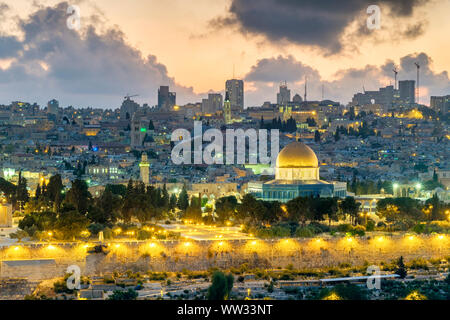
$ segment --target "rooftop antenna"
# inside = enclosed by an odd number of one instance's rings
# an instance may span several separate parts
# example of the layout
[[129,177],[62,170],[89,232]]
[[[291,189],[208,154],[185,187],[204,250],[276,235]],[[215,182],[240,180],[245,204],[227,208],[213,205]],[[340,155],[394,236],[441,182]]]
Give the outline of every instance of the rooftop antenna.
[[322,101],[324,101],[324,84],[322,84]]
[[235,65],[233,62],[233,79],[235,79]]
[[363,86],[363,92],[365,95],[366,91],[364,85]]
[[395,80],[394,89],[397,90],[397,79],[398,71],[396,67],[394,67],[393,72],[394,72],[394,76]]
[[417,71],[417,97],[416,101],[417,99],[417,104],[419,104],[420,95],[419,88],[420,84],[419,83],[419,76],[420,66],[418,62],[413,63],[416,65]]

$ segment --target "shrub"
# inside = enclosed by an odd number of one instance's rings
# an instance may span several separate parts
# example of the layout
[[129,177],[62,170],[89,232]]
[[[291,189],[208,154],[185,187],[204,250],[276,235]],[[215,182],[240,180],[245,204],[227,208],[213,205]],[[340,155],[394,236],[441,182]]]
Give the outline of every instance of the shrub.
[[356,226],[355,226],[351,232],[352,235],[364,236],[365,234],[365,227],[360,225]]
[[371,219],[369,219],[366,224],[366,231],[374,231],[375,227],[375,221]]
[[105,225],[98,223],[92,223],[94,224],[90,224],[87,229],[88,229],[91,234],[97,235],[99,232],[104,230],[105,229]]
[[312,228],[308,226],[304,227],[300,227],[296,230],[295,235],[298,237],[303,237],[307,238],[314,237],[315,235],[315,230]]
[[143,230],[139,230],[137,233],[137,240],[144,240],[151,239],[152,235],[153,234],[149,231]]
[[309,224],[309,228],[310,227],[314,228],[316,234],[321,233],[323,233],[330,232],[331,228],[327,225],[316,222],[313,222]]
[[336,227],[336,231],[340,232],[345,233],[353,231],[353,226],[349,224],[341,224]]
[[255,233],[258,237],[263,238],[287,237],[291,236],[291,231],[289,228],[281,226],[272,226],[274,227],[267,228],[263,228],[257,229]]

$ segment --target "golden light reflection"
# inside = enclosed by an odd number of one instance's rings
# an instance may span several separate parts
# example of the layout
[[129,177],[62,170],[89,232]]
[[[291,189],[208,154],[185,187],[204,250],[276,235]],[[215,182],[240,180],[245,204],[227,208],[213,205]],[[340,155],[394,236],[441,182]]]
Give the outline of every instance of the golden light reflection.
[[139,251],[141,255],[159,256],[163,252],[167,249],[161,244],[156,242],[149,242],[151,243],[147,243],[140,246]]
[[258,240],[250,240],[245,244],[244,249],[245,251],[250,252],[261,254],[266,254],[269,250],[269,248],[266,242]]
[[41,257],[46,258],[54,258],[59,257],[65,254],[65,250],[64,249],[60,247],[55,245],[49,244],[49,245],[44,247],[40,249],[38,253]]
[[180,243],[176,248],[176,252],[184,254],[195,254],[199,252],[199,248],[198,246],[195,242],[187,241],[186,242]]
[[326,248],[328,244],[324,239],[320,238],[318,238],[311,240],[309,243],[309,247],[313,250],[320,250],[322,248]]
[[325,300],[342,300],[342,298],[335,293],[332,293],[330,294],[324,298],[322,299]]
[[298,242],[294,240],[290,239],[285,239],[278,242],[277,242],[275,246],[275,250],[280,252],[287,253],[291,253],[300,250],[300,246]]
[[127,245],[126,244],[122,244],[117,243],[110,245],[109,248],[112,254],[114,254],[118,256],[124,256],[128,254],[129,249]]
[[215,252],[228,252],[232,250],[232,246],[226,241],[214,241],[211,245],[210,249]]
[[26,259],[31,258],[31,254],[28,248],[21,246],[13,246],[15,247],[10,247],[6,250],[5,254],[5,258],[7,259],[11,259],[15,260],[20,259]]

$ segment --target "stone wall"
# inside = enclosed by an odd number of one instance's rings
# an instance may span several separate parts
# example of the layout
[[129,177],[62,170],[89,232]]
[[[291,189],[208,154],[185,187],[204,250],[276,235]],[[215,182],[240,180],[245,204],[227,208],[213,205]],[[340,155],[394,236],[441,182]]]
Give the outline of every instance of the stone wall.
[[[141,241],[105,243],[107,253],[87,253],[95,243],[88,244],[72,243],[50,245],[46,244],[22,245],[0,249],[0,277],[7,278],[28,277],[34,279],[46,279],[63,275],[69,265],[79,265],[83,275],[95,275],[115,271],[180,271],[185,268],[189,270],[206,270],[211,267],[227,268],[237,267],[246,262],[250,267],[269,268],[285,267],[290,264],[299,269],[327,267],[335,267],[342,263],[359,266],[365,263],[374,264],[389,262],[402,256],[407,261],[419,258],[428,259],[445,258],[450,256],[450,237],[443,235],[434,235],[430,236],[392,236],[357,238],[307,239],[220,241]],[[55,264],[34,264],[29,266],[25,263],[19,263],[20,268],[10,261],[44,260],[53,259]]]

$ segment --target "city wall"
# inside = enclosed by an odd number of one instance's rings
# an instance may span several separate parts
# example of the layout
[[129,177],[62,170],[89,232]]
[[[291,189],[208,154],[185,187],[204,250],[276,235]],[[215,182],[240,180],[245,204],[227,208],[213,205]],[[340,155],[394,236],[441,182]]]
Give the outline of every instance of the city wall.
[[26,244],[0,248],[0,278],[24,278],[36,280],[51,278],[64,275],[68,266],[79,265],[82,275],[91,276],[117,271],[131,270],[135,272],[158,271],[206,270],[211,267],[225,268],[238,267],[246,262],[250,268],[278,268],[290,265],[298,269],[308,269],[328,267],[337,267],[343,263],[358,267],[365,263],[374,264],[389,262],[402,256],[407,262],[417,258],[433,259],[450,257],[450,237],[445,235],[432,235],[430,236],[392,236],[357,238],[259,240],[219,241],[140,241],[104,243],[107,247],[104,253],[88,253],[96,243]]

